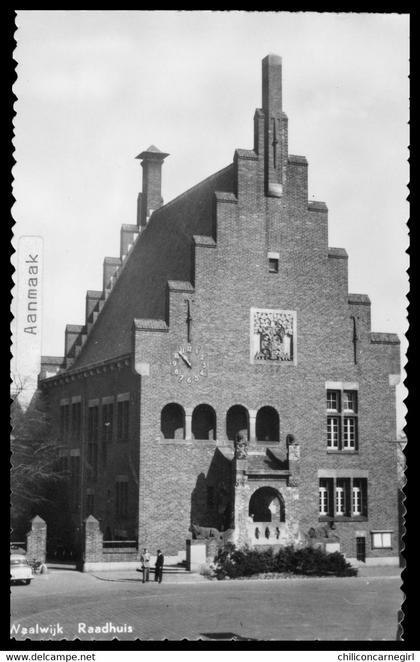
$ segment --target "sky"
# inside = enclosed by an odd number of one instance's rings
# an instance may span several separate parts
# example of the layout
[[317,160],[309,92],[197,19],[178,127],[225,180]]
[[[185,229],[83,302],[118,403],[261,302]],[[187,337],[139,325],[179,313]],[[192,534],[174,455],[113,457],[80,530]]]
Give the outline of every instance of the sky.
[[[261,104],[261,59],[270,52],[283,57],[283,108],[289,118],[289,153],[306,156],[309,162],[309,199],[326,201],[329,209],[329,246],[344,247],[349,254],[349,292],[369,294],[372,302],[372,331],[399,333],[402,343],[402,364],[405,353],[407,270],[408,169],[409,15],[361,13],[167,11],[33,10],[17,12],[17,66],[15,135],[14,204],[15,235],[41,235],[44,243],[42,354],[63,356],[65,324],[84,324],[86,289],[102,290],[102,264],[105,256],[119,256],[119,235],[121,223],[136,223],[136,199],[141,187],[141,169],[135,156],[152,144],[171,154],[164,163],[162,190],[165,202],[231,162],[236,148],[253,148],[253,113]],[[406,392],[402,383],[397,388],[397,431],[404,426]]]

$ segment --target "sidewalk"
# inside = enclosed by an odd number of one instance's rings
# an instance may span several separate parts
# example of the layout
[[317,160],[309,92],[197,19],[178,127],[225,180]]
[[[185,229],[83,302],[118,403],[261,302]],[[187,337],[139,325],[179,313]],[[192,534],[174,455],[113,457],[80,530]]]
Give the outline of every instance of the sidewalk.
[[[163,583],[183,583],[187,584],[208,582],[209,580],[198,573],[189,572],[181,568],[168,567],[164,568]],[[356,578],[376,578],[374,579],[400,578],[403,569],[397,566],[366,566],[358,568],[358,574]],[[137,579],[141,582],[142,578],[141,573],[131,570],[110,570],[108,571],[100,571],[85,573],[99,580],[106,581],[133,581]],[[270,579],[243,579],[239,581],[279,581],[284,580],[289,581],[294,579],[311,578],[300,575],[292,575],[287,578],[282,577]],[[150,583],[154,583],[154,576],[151,572],[150,579]],[[321,579],[324,577],[316,577],[316,579]]]
[[358,577],[391,577],[396,578],[400,577],[403,570],[403,568],[398,566],[388,566],[380,565],[378,566],[363,566],[358,568]]
[[[163,574],[162,583],[178,583],[176,584],[184,583],[188,584],[193,583],[201,583],[209,581],[206,578],[198,573],[189,572],[183,568],[169,566],[169,567],[163,569]],[[141,584],[142,580],[142,573],[134,570],[111,570],[107,571],[102,570],[85,573],[99,580],[106,581],[133,581],[138,580]],[[155,584],[153,571],[152,573],[151,571],[149,584]]]

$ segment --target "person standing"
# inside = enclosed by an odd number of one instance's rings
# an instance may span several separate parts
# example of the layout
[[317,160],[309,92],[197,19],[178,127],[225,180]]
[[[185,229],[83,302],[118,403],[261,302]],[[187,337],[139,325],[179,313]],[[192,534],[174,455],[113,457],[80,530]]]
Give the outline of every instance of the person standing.
[[164,556],[161,551],[162,550],[157,549],[157,555],[155,565],[155,580],[159,583],[163,582],[162,581],[163,570],[164,560]]
[[144,548],[140,558],[143,576],[142,577],[142,582],[144,583],[149,581],[150,565],[150,555],[148,552],[147,548]]

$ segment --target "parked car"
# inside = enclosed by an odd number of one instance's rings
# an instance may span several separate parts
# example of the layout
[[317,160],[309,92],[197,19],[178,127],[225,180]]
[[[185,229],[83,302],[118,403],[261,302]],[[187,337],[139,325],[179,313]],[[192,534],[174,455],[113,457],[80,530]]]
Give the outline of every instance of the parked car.
[[25,555],[21,554],[11,554],[10,559],[10,582],[21,582],[25,584],[30,584],[31,580],[33,577],[32,569]]

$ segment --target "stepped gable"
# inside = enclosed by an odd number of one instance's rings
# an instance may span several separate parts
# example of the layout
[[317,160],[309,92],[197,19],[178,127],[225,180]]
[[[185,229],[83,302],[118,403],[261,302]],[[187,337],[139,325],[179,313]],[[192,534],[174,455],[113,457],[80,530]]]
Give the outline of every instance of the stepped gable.
[[191,250],[194,235],[211,238],[215,237],[214,218],[214,200],[216,190],[233,194],[234,187],[233,174],[233,163],[202,181],[167,204],[154,211],[122,267],[113,287],[80,353],[71,368],[77,368],[130,352],[133,320],[143,318],[165,320],[167,284],[169,280],[190,282],[192,273]]

